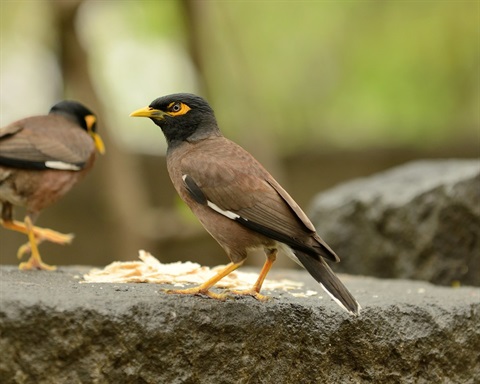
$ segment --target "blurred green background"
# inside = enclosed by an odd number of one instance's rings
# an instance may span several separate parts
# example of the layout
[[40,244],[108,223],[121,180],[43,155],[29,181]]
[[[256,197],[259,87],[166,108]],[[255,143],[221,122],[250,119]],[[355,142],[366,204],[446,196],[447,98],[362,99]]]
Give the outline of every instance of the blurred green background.
[[[93,172],[61,201],[43,212],[36,224],[76,235],[73,245],[65,247],[42,243],[41,252],[45,262],[60,265],[75,264],[104,265],[115,260],[135,260],[139,249],[147,249],[162,261],[189,260],[211,265],[228,262],[222,250],[190,215],[176,196],[165,169],[165,141],[159,128],[148,120],[129,118],[129,112],[149,104],[156,97],[177,92],[194,92],[206,97],[214,108],[223,133],[256,155],[306,210],[315,194],[340,182],[368,175],[415,158],[476,157],[480,156],[480,1],[463,1],[103,1],[87,0],[53,1],[0,0],[0,122],[2,127],[22,117],[47,113],[51,105],[63,98],[78,99],[98,114],[100,132],[107,145],[107,155],[98,158]],[[0,229],[0,263],[16,264],[16,249],[27,240],[23,235]],[[24,211],[17,208],[16,217],[22,220]],[[250,262],[261,264],[262,258]]]

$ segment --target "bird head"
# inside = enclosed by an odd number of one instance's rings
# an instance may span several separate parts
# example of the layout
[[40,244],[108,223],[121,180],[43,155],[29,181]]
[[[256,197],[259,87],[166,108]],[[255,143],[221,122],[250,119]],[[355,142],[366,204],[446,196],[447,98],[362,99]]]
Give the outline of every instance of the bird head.
[[49,114],[56,114],[61,115],[75,122],[91,136],[99,153],[104,154],[105,152],[105,146],[100,136],[96,131],[96,125],[97,119],[94,113],[80,103],[75,101],[65,100],[56,104],[50,109]]
[[129,115],[133,117],[148,117],[157,125],[161,128],[170,147],[179,144],[184,141],[195,142],[213,136],[219,136],[221,135],[217,125],[213,110],[207,102],[202,98],[193,94],[183,93],[179,93],[158,98],[151,102],[150,106],[134,111]]

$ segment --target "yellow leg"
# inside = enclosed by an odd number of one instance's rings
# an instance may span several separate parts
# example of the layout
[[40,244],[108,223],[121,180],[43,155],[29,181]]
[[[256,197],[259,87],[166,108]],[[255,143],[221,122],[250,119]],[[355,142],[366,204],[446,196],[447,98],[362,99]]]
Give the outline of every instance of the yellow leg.
[[[19,266],[19,270],[29,270],[33,269],[48,270],[55,270],[56,268],[55,266],[51,266],[46,264],[42,262],[39,252],[34,231],[34,227],[30,218],[28,215],[25,219],[25,226],[27,230],[27,233],[29,240],[31,255],[30,259],[26,262],[22,262]],[[22,248],[21,246],[19,253]]]
[[[74,237],[74,234],[63,234],[49,229],[32,226],[32,230],[37,239],[45,240],[62,245],[71,243]],[[0,219],[0,223],[4,228],[26,234],[28,235],[29,231],[25,223],[22,223],[14,220],[10,221]]]
[[276,249],[267,251],[267,258],[260,272],[259,276],[257,280],[251,289],[240,291],[232,290],[231,292],[238,295],[246,295],[251,296],[260,301],[265,301],[269,299],[269,297],[259,293],[266,277],[276,259],[277,251]]
[[211,292],[209,289],[215,285],[219,281],[226,276],[241,266],[243,262],[238,263],[229,263],[224,269],[220,271],[214,276],[199,286],[193,288],[178,290],[168,290],[167,293],[180,294],[201,295],[205,295],[215,299],[221,300],[225,300],[228,296],[227,294],[219,294]]

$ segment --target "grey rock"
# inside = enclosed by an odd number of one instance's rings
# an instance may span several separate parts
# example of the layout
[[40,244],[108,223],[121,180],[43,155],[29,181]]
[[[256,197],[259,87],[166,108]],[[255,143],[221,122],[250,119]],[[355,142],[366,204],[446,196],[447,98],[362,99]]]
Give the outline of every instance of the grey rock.
[[[480,288],[458,288],[438,287],[425,282],[384,280],[363,277],[341,276],[363,307],[361,316],[353,317],[344,312],[324,294],[308,297],[295,297],[285,292],[271,292],[272,300],[262,303],[246,297],[221,302],[200,297],[166,295],[161,289],[170,287],[151,284],[104,284],[80,283],[79,277],[86,268],[62,268],[56,272],[20,272],[14,267],[0,267],[0,383],[308,383],[480,383]],[[306,289],[318,290],[318,285],[304,271],[274,270],[270,277],[303,281]]]
[[449,285],[455,282],[470,285],[480,285],[480,160],[439,160],[435,161],[416,161],[367,178],[354,180],[340,185],[317,196],[312,206],[311,216],[321,235],[342,258],[337,270],[349,273],[375,276],[426,280],[438,284]]

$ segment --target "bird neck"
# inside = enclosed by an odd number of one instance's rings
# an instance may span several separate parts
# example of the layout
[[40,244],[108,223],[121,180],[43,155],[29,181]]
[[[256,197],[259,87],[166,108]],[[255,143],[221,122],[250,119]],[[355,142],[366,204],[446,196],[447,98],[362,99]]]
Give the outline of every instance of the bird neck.
[[202,121],[194,122],[190,121],[185,124],[178,124],[178,121],[175,125],[165,124],[158,124],[162,130],[166,139],[169,148],[173,148],[185,142],[194,143],[212,137],[221,137],[222,135],[217,125],[216,121]]

